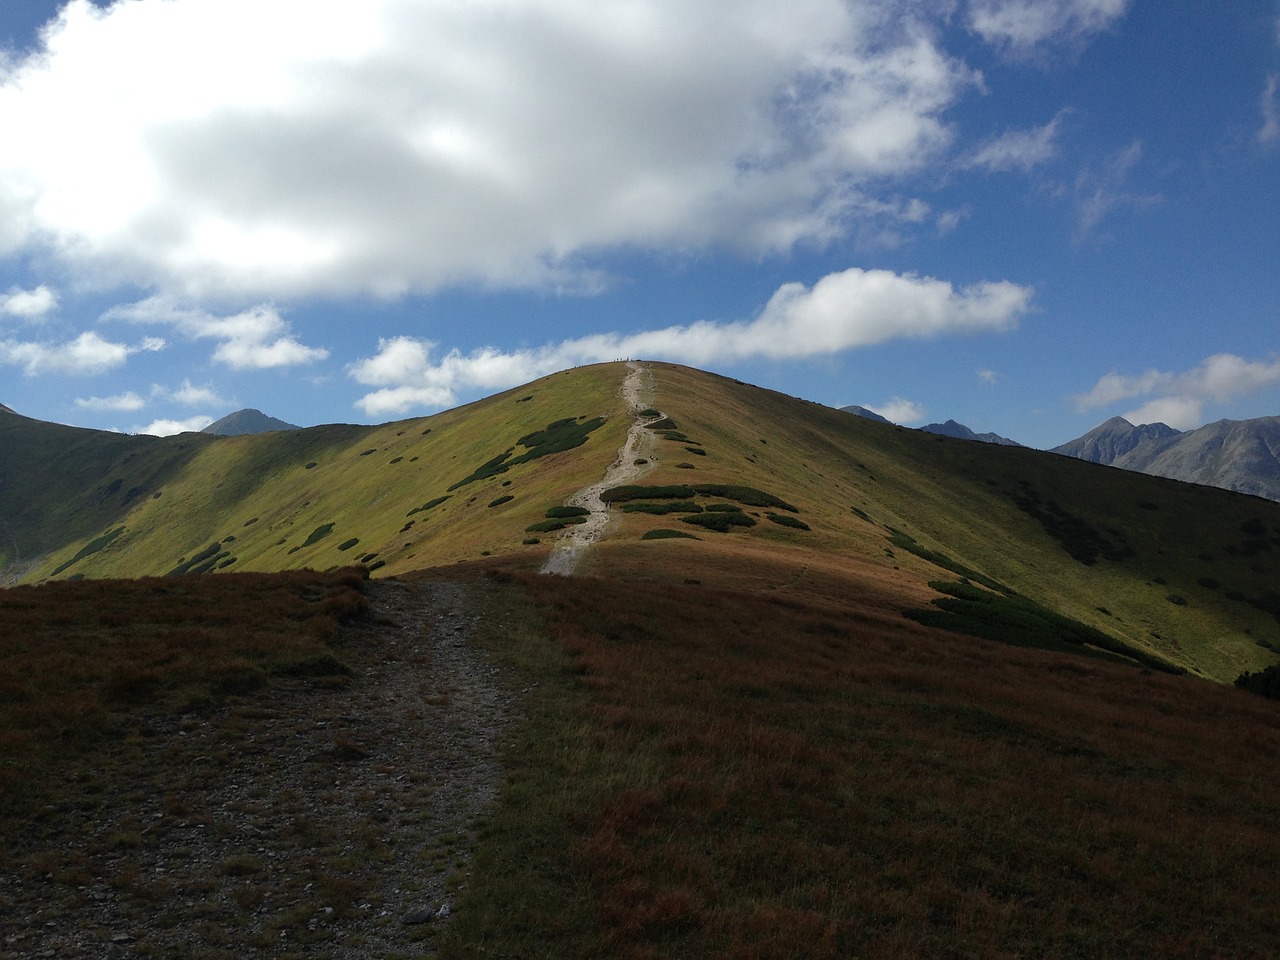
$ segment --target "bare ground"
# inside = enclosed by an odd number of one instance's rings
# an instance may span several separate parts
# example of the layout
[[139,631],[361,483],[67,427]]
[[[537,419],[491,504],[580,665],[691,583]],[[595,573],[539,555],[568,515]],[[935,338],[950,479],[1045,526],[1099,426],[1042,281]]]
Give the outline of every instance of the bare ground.
[[29,830],[0,855],[0,955],[13,958],[192,957],[430,957],[457,893],[468,881],[469,852],[481,821],[500,788],[499,739],[518,709],[494,668],[471,642],[481,589],[457,583],[404,583],[386,580],[369,582],[373,616],[346,629],[340,649],[355,674],[341,686],[332,679],[284,680],[210,716],[147,717],[97,763],[72,772],[66,801],[33,816]]

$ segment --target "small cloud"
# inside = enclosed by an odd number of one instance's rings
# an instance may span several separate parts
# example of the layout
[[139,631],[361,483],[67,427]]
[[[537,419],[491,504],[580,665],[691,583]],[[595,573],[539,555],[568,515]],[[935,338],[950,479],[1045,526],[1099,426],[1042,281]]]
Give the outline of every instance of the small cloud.
[[999,376],[994,370],[987,369],[977,371],[978,379],[984,384],[989,385],[993,385],[997,383]]
[[1107,29],[1126,12],[1130,0],[969,0],[968,28],[989,44],[1015,57],[1028,57],[1049,46],[1077,46],[1098,33]]
[[0,315],[7,315],[30,321],[40,320],[55,308],[58,302],[57,294],[47,286],[41,285],[32,290],[26,290],[16,287],[11,288],[7,294],[0,294]]
[[108,397],[101,397],[93,396],[86,398],[77,398],[75,402],[76,406],[83,409],[101,412],[112,411],[136,411],[146,406],[146,401],[136,393],[130,392]]
[[228,402],[219,396],[211,385],[197,386],[193,385],[189,379],[184,379],[181,386],[175,390],[170,390],[158,385],[153,386],[151,395],[159,397],[187,406],[227,406]]
[[98,374],[122,366],[130,355],[138,352],[164,349],[165,342],[157,338],[147,338],[135,346],[107,341],[95,332],[87,331],[68,342],[60,344],[37,342],[0,341],[0,362],[22,367],[26,375],[33,376],[45,373],[84,374]]
[[926,414],[923,405],[900,397],[896,397],[883,404],[868,405],[867,408],[893,422],[899,424],[907,424],[919,422],[925,419]]
[[1257,134],[1257,139],[1260,143],[1267,144],[1277,141],[1280,137],[1280,105],[1277,101],[1277,93],[1280,86],[1280,74],[1269,74],[1260,101],[1260,107],[1263,119],[1263,123]]
[[198,432],[213,422],[213,418],[203,415],[198,415],[184,420],[162,419],[155,420],[146,426],[134,427],[133,433],[157,436],[170,436],[185,432]]
[[1027,171],[1055,157],[1058,151],[1057,140],[1063,111],[1045,126],[1023,131],[1010,131],[992,140],[974,152],[961,163],[965,167],[983,169],[992,172]]
[[1164,202],[1159,194],[1136,194],[1129,191],[1127,185],[1131,172],[1141,159],[1143,148],[1141,140],[1134,140],[1130,145],[1114,154],[1099,172],[1085,171],[1080,174],[1075,185],[1075,198],[1077,218],[1077,238],[1083,239],[1095,230],[1101,222],[1115,210],[1122,207],[1141,208]]

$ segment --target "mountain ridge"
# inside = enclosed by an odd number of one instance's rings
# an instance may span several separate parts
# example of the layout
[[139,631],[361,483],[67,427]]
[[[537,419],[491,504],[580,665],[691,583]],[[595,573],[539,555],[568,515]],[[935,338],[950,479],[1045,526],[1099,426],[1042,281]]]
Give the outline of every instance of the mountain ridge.
[[[1120,648],[1222,680],[1271,664],[1280,636],[1262,552],[1280,545],[1280,506],[1263,500],[1122,471],[1026,448],[969,442],[862,418],[693,368],[650,362],[651,442],[638,454],[650,471],[637,491],[610,491],[606,532],[587,552],[581,574],[618,576],[656,591],[687,576],[711,587],[740,588],[747,570],[773,571],[759,588],[814,592],[817,597],[891,596],[898,612],[929,606],[940,597],[937,585],[959,576],[1021,597],[1112,638]],[[637,416],[619,392],[629,368],[620,363],[574,368],[440,414],[372,426],[334,425],[231,438],[194,433],[165,438],[122,435],[0,417],[0,565],[22,582],[229,570],[268,571],[362,563],[382,577],[463,563],[536,572],[574,519],[563,512],[573,494],[599,482],[624,448]]]
[[1280,501],[1280,416],[1238,420],[1223,419],[1183,433],[1162,423],[1135,425],[1120,417],[1113,417],[1079,438],[1054,448],[1050,452],[1170,479],[1207,485]]

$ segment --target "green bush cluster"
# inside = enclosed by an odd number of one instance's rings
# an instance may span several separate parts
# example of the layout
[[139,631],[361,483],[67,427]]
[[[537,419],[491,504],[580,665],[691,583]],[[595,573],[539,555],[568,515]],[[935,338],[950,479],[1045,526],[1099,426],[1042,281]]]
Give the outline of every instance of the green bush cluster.
[[809,525],[795,517],[771,512],[766,512],[765,516],[771,521],[776,524],[795,529],[807,531],[810,530]]
[[796,507],[777,497],[750,486],[723,484],[697,484],[647,485],[630,484],[618,486],[604,492],[601,497],[607,502],[617,502],[650,499],[673,499],[688,500],[696,496],[718,497],[747,505],[785,510],[794,513],[799,511]]
[[1245,672],[1236,678],[1234,684],[1237,688],[1263,696],[1267,698],[1280,700],[1280,664],[1269,666],[1258,672]]
[[567,418],[552,422],[547,427],[518,438],[517,445],[526,447],[526,452],[513,458],[514,446],[476,468],[470,475],[449,487],[450,492],[469,483],[503,473],[514,466],[552,454],[575,448],[585,443],[589,434],[606,423],[603,416],[580,422],[574,418]]
[[526,527],[526,532],[553,532],[564,528],[567,526],[579,524],[585,522],[585,517],[565,517],[563,518],[552,518],[535,523]]
[[191,573],[199,574],[207,572],[227,559],[230,555],[229,551],[223,550],[221,542],[217,542],[209,545],[189,559],[180,561],[178,565],[168,572],[167,576],[176,576]]
[[450,498],[448,494],[430,500],[418,507],[411,509],[405,516],[410,517],[418,513],[427,511],[441,504]]
[[1088,648],[1131,660],[1149,668],[1171,673],[1180,673],[1184,671],[1093,627],[1053,611],[1023,596],[986,590],[966,581],[954,582],[931,581],[929,586],[946,595],[932,601],[934,608],[903,611],[907,617],[928,626],[1014,645],[1061,651],[1081,652]]
[[647,531],[641,536],[641,540],[677,539],[675,538],[698,540],[699,538],[690,533],[672,529],[664,528],[660,528]]
[[622,511],[629,513],[635,512],[656,515],[662,515],[674,513],[699,513],[703,511],[702,507],[694,502],[685,500],[666,503],[654,503],[643,501],[624,502],[621,507]]
[[944,554],[924,548],[911,536],[893,528],[889,540],[894,546],[907,551],[941,568],[978,583],[992,590],[1009,593],[1008,588],[993,579],[973,570]]
[[739,511],[727,511],[705,512],[700,514],[684,516],[680,518],[682,522],[697,526],[717,532],[726,533],[733,527],[751,527],[756,525],[756,521],[751,517]]
[[112,530],[92,540],[78,551],[71,559],[58,566],[52,573],[55,577],[82,559],[102,550],[125,531],[124,526]]
[[545,516],[549,518],[563,518],[584,517],[588,515],[590,511],[586,508],[579,506],[560,505],[551,507],[545,512]]
[[488,504],[489,508],[497,507],[514,500],[514,496],[510,495],[504,495],[497,498]]
[[331,534],[334,527],[334,522],[329,522],[318,527],[309,535],[302,545],[304,548],[312,545],[327,537]]
[[1046,501],[1025,481],[1020,481],[1021,492],[1009,494],[1016,505],[1039,522],[1046,533],[1058,541],[1072,558],[1087,566],[1092,566],[1100,558],[1112,561],[1119,561],[1134,556],[1134,552],[1119,533],[1112,531],[1120,543],[1114,543],[1083,518],[1070,513],[1054,501]]

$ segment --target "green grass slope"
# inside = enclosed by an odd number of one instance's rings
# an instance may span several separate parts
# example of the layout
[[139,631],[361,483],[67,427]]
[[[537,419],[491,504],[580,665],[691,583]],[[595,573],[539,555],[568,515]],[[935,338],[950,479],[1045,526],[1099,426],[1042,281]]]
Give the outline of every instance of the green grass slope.
[[18,418],[1,424],[0,448],[6,451],[0,476],[0,513],[8,531],[0,562],[39,560],[25,572],[28,582],[53,577],[130,577],[192,571],[321,568],[363,562],[385,574],[501,552],[546,550],[526,543],[527,528],[576,489],[598,479],[626,435],[626,407],[617,393],[626,368],[619,363],[561,374],[436,416],[370,427],[336,425],[262,436],[143,438],[75,430]]
[[[968,442],[879,423],[687,367],[654,363],[652,403],[666,418],[652,425],[654,466],[637,489],[614,491],[609,537],[589,555],[583,573],[659,582],[694,579],[731,588],[745,585],[826,600],[873,592],[898,609],[963,610],[954,627],[972,632],[985,616],[1016,624],[1028,641],[1127,651],[1222,681],[1275,663],[1280,646],[1280,600],[1275,573],[1280,541],[1280,503],[1127,472],[1033,450]],[[622,444],[631,418],[618,392],[628,368],[618,362],[574,369],[433,417],[369,427],[331,426],[264,436],[148,438],[114,436],[13,418],[0,419],[1,562],[20,560],[25,579],[154,575],[186,571],[321,569],[360,561],[382,576],[469,560],[526,569],[540,564],[558,533],[534,528],[573,492],[600,478]],[[985,604],[955,585],[962,577],[1008,596]]]
[[[796,508],[795,513],[744,506],[757,525],[723,534],[698,530],[666,515],[626,513],[614,535],[614,562],[643,577],[637,554],[662,552],[663,561],[649,566],[653,576],[665,576],[682,552],[691,559],[686,569],[706,568],[705,553],[732,550],[744,559],[728,568],[738,572],[752,552],[792,558],[800,580],[857,560],[886,578],[955,582],[960,573],[986,578],[1044,607],[1191,671],[1225,681],[1276,662],[1280,644],[1280,603],[1276,574],[1280,545],[1280,503],[1123,471],[1029,449],[968,442],[883,424],[689,368],[655,364],[656,406],[666,413],[679,437],[661,440],[657,469],[644,480],[650,485],[740,484],[777,496]],[[646,532],[665,527],[692,531],[701,541],[639,542]],[[807,530],[769,520],[770,512],[802,522]]]

